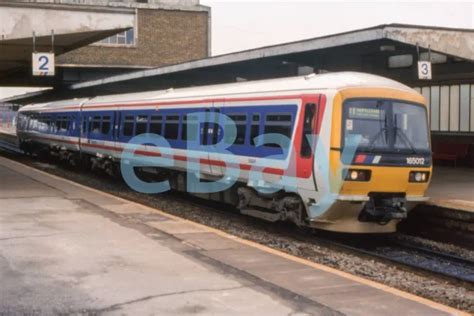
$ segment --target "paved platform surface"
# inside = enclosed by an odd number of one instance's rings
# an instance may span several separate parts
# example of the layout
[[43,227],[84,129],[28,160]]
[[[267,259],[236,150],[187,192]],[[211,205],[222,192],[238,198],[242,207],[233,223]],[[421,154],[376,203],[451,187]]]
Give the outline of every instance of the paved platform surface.
[[192,315],[197,314],[210,315],[429,315],[463,314],[454,309],[369,281],[234,237],[220,231],[181,219],[44,173],[0,157],[0,314],[44,314],[75,313],[137,315]]
[[474,168],[456,168],[435,166],[433,169],[433,178],[427,194],[430,198],[429,203],[436,206],[474,212]]

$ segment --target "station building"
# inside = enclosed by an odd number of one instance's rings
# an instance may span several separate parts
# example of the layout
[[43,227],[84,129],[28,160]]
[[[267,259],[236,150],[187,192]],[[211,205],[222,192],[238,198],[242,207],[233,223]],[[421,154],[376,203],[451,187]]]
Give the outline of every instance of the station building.
[[[210,53],[210,25],[211,19],[210,8],[199,4],[199,0],[117,0],[113,1],[73,0],[7,0],[0,3],[0,86],[19,86],[58,87],[129,72],[135,70],[143,70],[208,57]],[[33,50],[41,52],[55,51],[56,57],[56,75],[52,78],[36,78],[31,75],[31,54]]]

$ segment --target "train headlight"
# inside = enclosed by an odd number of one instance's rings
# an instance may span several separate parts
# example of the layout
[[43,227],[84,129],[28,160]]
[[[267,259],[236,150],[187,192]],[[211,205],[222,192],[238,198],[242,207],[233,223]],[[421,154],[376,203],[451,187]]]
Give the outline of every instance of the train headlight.
[[346,181],[363,181],[365,182],[370,181],[371,176],[371,172],[370,170],[352,169],[346,169],[344,172]]
[[354,181],[357,180],[358,176],[358,172],[354,170],[355,171],[351,171],[350,175],[350,179]]
[[429,172],[421,171],[411,171],[409,175],[409,182],[422,183],[424,183],[428,181],[429,177]]

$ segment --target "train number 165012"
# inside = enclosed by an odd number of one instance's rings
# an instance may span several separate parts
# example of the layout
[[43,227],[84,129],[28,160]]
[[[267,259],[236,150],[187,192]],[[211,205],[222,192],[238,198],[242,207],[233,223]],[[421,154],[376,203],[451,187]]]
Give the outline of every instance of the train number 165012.
[[424,165],[425,163],[425,158],[421,157],[407,157],[406,160],[407,164],[410,165]]

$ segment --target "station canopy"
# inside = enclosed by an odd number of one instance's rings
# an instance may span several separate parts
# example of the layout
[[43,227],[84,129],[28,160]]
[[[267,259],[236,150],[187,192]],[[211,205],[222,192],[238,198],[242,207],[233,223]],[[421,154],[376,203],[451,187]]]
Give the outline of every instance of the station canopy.
[[23,3],[11,1],[0,2],[0,86],[49,86],[53,82],[53,78],[36,78],[31,75],[32,52],[53,52],[59,55],[101,40],[110,36],[124,31],[134,26],[135,20],[134,10],[127,8],[107,8],[96,6],[77,6],[37,3]]
[[[390,24],[299,41],[233,53],[157,68],[132,72],[97,80],[77,83],[64,88],[32,95],[13,98],[6,101],[22,103],[40,102],[75,97],[91,97],[97,95],[144,91],[233,82],[245,80],[254,80],[317,73],[340,71],[358,71],[380,75],[397,80],[411,86],[471,82],[474,77],[474,30],[395,24]],[[429,81],[418,80],[417,60],[431,60],[433,65],[433,80]]]

